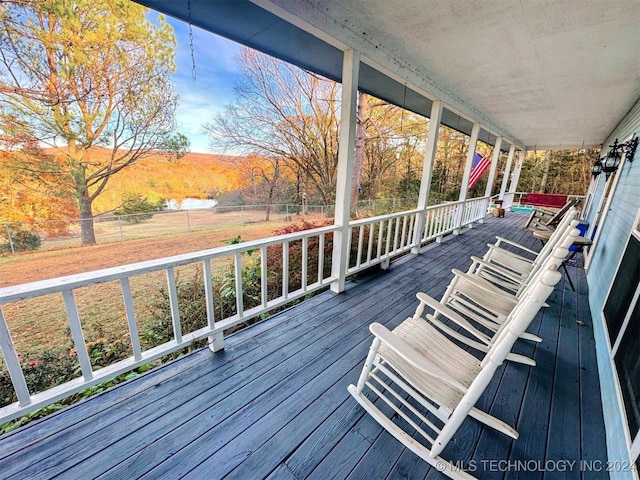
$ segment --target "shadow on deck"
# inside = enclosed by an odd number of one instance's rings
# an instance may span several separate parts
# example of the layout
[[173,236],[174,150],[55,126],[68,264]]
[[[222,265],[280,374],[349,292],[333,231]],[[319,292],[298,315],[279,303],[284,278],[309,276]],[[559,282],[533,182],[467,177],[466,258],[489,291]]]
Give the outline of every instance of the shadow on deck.
[[[347,393],[346,386],[356,381],[371,341],[368,325],[375,320],[391,328],[412,314],[417,304],[415,293],[422,290],[439,299],[452,276],[451,268],[468,269],[471,255],[482,255],[496,234],[539,248],[528,230],[521,228],[526,216],[509,212],[506,218],[493,218],[442,244],[426,247],[421,256],[409,256],[393,263],[389,271],[352,282],[346,292],[337,296],[327,292],[227,339],[225,352],[198,351],[91,399],[0,438],[0,478],[154,478],[243,479],[444,478],[380,428]],[[538,345],[521,342],[516,351],[535,357],[536,368],[509,363],[501,368],[477,406],[516,427],[521,436],[516,442],[468,418],[442,456],[460,462],[478,478],[607,478],[606,473],[592,474],[587,471],[607,459],[594,342],[583,270],[568,266],[577,292],[563,279],[529,330],[545,339]]]

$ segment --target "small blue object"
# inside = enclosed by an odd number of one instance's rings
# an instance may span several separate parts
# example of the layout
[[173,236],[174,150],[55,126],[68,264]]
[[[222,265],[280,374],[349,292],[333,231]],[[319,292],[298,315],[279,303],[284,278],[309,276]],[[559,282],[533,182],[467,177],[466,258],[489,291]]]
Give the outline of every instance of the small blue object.
[[[579,236],[584,237],[586,234],[589,225],[588,222],[581,221],[577,226],[577,227],[580,232]],[[580,247],[573,245],[569,247],[569,251],[575,251],[579,249]]]

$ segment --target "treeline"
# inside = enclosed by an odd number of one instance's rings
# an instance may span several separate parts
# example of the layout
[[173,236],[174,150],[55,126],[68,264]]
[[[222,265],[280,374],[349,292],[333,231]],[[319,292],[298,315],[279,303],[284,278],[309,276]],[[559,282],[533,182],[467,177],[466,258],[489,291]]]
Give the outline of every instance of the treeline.
[[[236,59],[242,75],[234,87],[236,97],[223,111],[203,127],[210,135],[212,148],[244,153],[251,161],[236,159],[235,167],[243,176],[245,187],[223,201],[253,203],[302,202],[331,205],[335,199],[340,119],[341,85],[270,57],[245,48]],[[354,174],[352,182],[352,201],[385,198],[403,198],[413,203],[417,200],[430,120],[399,107],[362,93],[358,99]],[[580,194],[586,190],[594,151],[548,152],[529,152],[520,177],[519,190]],[[440,129],[429,203],[434,204],[458,199],[470,137],[443,125]],[[504,173],[507,155],[501,155],[493,193],[498,193]],[[470,196],[484,196],[487,178],[487,173],[473,186]],[[476,152],[491,157],[494,148],[479,141]]]
[[[176,162],[170,162],[160,155],[143,159],[114,176],[114,181],[108,183],[101,194],[94,202],[95,214],[116,213],[126,207],[127,199],[133,196],[143,196],[149,204],[158,205],[169,199],[181,200],[185,198],[213,198],[244,187],[240,171],[229,168],[226,156],[189,153]],[[45,234],[56,235],[63,235],[65,223],[51,221],[79,218],[78,204],[72,193],[63,191],[57,184],[31,178],[8,167],[12,162],[2,162],[0,157],[0,224],[21,223],[32,225],[35,230]],[[92,152],[96,158],[109,155],[100,148],[94,148]],[[0,156],[10,154],[0,152]]]

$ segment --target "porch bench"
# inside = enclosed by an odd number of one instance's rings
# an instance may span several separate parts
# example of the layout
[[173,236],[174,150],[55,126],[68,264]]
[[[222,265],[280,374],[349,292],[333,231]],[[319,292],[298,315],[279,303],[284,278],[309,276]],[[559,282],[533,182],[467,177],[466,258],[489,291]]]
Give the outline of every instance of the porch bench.
[[524,205],[529,205],[546,208],[561,209],[567,202],[568,196],[561,194],[526,193],[520,203]]

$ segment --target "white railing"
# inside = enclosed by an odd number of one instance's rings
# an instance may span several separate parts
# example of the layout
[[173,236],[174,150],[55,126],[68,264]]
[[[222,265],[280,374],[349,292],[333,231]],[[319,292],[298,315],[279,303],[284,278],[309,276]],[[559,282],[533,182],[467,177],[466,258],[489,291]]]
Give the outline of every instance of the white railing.
[[[420,209],[405,212],[369,218],[350,222],[349,227],[349,245],[354,245],[354,241],[357,236],[357,249],[355,249],[355,256],[349,256],[347,273],[351,274],[381,263],[386,264],[392,258],[408,251],[415,245],[414,239],[416,224]],[[354,251],[353,247],[350,252]]]
[[[0,409],[0,422],[7,421],[112,378],[186,347],[198,340],[207,338],[212,351],[223,348],[223,332],[227,329],[324,287],[338,280],[328,273],[331,260],[327,243],[340,227],[330,226],[300,232],[128,265],[9,287],[0,288],[0,306],[50,294],[61,294],[81,373],[80,377],[45,391],[33,394],[29,390],[5,317],[0,308],[0,346],[18,401]],[[484,197],[465,201],[429,207],[424,211],[414,210],[354,221],[348,225],[350,254],[346,255],[348,276],[378,264],[387,264],[393,258],[469,224],[484,219],[489,199]],[[74,292],[86,286],[115,281],[119,282],[132,353],[131,357],[102,368],[93,369],[83,330]],[[152,272],[164,272],[173,328],[173,339],[166,343],[144,350],[141,344],[130,280],[134,277]],[[193,331],[183,331],[180,314],[176,267],[195,266],[202,271],[208,325]],[[216,318],[211,261],[223,258],[233,259],[235,287],[235,313],[224,318]],[[243,293],[243,255],[249,252],[259,252],[260,288],[259,300],[253,299],[253,304],[246,305]],[[277,287],[277,295],[269,292],[268,277],[269,273],[268,252],[273,256],[274,249],[279,252],[282,269],[282,284]],[[290,272],[290,248],[293,244],[299,247],[302,272]],[[310,262],[309,248],[318,250],[317,263]],[[292,274],[296,275],[295,290],[290,291]],[[419,225],[425,226],[417,232]]]
[[462,218],[462,225],[467,225],[471,224],[476,221],[483,219],[486,214],[489,204],[489,197],[480,197],[465,201],[464,207]]

